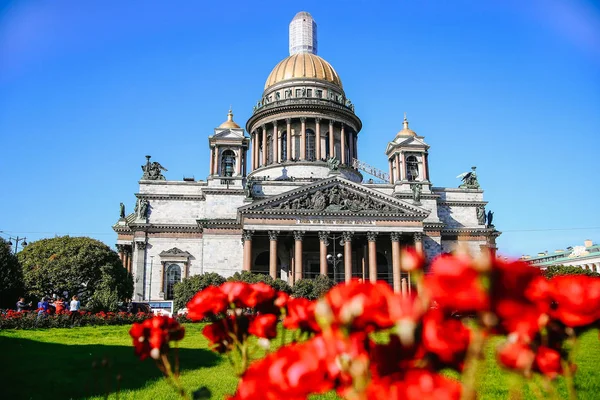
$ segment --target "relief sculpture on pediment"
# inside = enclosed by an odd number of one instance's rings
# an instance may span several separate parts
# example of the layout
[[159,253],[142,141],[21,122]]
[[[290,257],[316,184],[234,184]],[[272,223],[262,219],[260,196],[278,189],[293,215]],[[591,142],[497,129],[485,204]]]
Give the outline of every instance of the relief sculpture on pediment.
[[346,211],[355,212],[367,211],[390,212],[396,212],[400,211],[397,207],[393,207],[383,202],[374,200],[371,196],[355,192],[343,187],[334,186],[332,187],[318,190],[313,193],[308,193],[296,198],[283,201],[276,205],[272,206],[273,209],[284,210],[304,210],[332,212]]

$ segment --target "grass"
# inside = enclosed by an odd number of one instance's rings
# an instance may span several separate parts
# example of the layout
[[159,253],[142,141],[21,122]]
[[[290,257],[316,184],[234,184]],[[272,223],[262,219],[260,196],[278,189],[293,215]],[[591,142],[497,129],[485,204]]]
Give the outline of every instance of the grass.
[[[0,331],[0,373],[4,380],[0,394],[1,399],[66,399],[103,398],[108,392],[111,399],[176,399],[173,390],[163,382],[161,375],[151,360],[141,362],[134,356],[128,331],[129,326],[108,326],[104,327],[83,327],[71,329],[43,329],[30,331],[12,330]],[[206,385],[217,399],[235,391],[237,380],[226,358],[208,350],[208,343],[201,334],[202,324],[186,324],[186,338],[180,344],[180,355],[182,371],[182,383],[190,391]],[[582,335],[575,356],[578,369],[575,379],[579,399],[597,399],[600,395],[600,343],[597,329]],[[480,399],[508,399],[510,386],[522,383],[521,379],[500,369],[494,362],[487,362],[480,376]],[[560,379],[557,387],[562,397],[567,397],[564,381]],[[493,359],[494,346],[499,340],[494,339],[488,349],[488,359]],[[315,397],[321,399],[332,399],[337,398],[332,394]],[[524,398],[534,398],[527,389]]]

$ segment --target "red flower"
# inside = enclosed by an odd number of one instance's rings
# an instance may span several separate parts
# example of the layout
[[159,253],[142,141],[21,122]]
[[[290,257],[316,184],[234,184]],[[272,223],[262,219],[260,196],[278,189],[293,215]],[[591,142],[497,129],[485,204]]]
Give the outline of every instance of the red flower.
[[541,308],[547,309],[551,318],[558,319],[567,326],[576,327],[584,326],[592,324],[600,319],[600,278],[592,277],[581,275],[564,275],[554,277],[548,281],[541,277],[532,282],[527,292],[528,297],[539,304]]
[[204,327],[202,333],[211,343],[214,347],[213,350],[220,353],[223,353],[230,349],[234,344],[235,337],[240,342],[242,342],[248,334],[249,322],[248,318],[244,316],[236,317],[232,316],[228,316]]
[[403,376],[399,374],[380,380],[374,380],[367,389],[367,399],[372,400],[448,400],[459,399],[461,394],[461,386],[459,382],[442,376],[436,373],[422,369],[413,369],[406,372]]
[[[531,371],[535,358],[535,354],[531,347],[518,339],[513,341],[509,341],[499,347],[497,353],[497,358],[500,364],[510,369],[521,371],[527,374]],[[517,339],[517,336],[513,337]]]
[[378,329],[384,329],[392,327],[394,323],[390,317],[390,300],[394,298],[394,294],[388,284],[383,282],[371,283],[354,280],[349,283],[344,283],[336,285],[325,295],[325,299],[329,305],[333,314],[335,323],[343,325],[349,325],[355,331],[364,331],[369,332]]
[[560,374],[562,374],[561,357],[560,353],[557,351],[548,347],[540,346],[537,351],[535,358],[535,368],[536,370],[553,379]]
[[446,318],[441,311],[432,309],[423,317],[423,328],[422,333],[423,345],[428,351],[437,355],[443,363],[457,366],[458,369],[462,369],[462,365],[471,337],[471,332],[460,320]]
[[277,335],[277,317],[273,314],[265,314],[263,315],[258,315],[251,321],[247,332],[261,338],[274,339]]
[[187,317],[193,321],[198,321],[203,319],[207,316],[225,312],[229,304],[227,296],[219,287],[209,286],[209,287],[199,292],[187,303],[188,313]]
[[335,332],[330,336],[319,335],[305,342],[292,344],[281,348],[277,351],[251,364],[242,377],[235,396],[230,399],[243,400],[264,399],[268,400],[291,399],[306,399],[308,395],[315,393],[323,393],[340,386],[341,382],[348,382],[341,369],[340,360],[340,355],[344,354],[348,360],[357,360],[364,352],[360,340],[346,339]]
[[481,311],[489,309],[489,298],[487,294],[479,272],[471,265],[471,260],[465,256],[441,255],[436,258],[433,262],[430,269],[430,274],[425,277],[425,285],[433,301],[437,302],[440,307],[448,311],[470,312],[471,311]]
[[519,261],[507,262],[496,259],[493,264],[491,278],[492,286],[491,291],[492,309],[499,319],[499,325],[501,333],[516,333],[523,336],[528,340],[532,339],[539,330],[540,318],[544,311],[541,307],[527,298],[525,294],[526,290],[532,282],[541,276],[540,269]]
[[288,329],[300,329],[305,332],[320,332],[321,330],[315,318],[315,310],[316,302],[303,298],[290,298],[287,302],[287,314],[283,322],[283,326]]
[[177,341],[183,339],[185,330],[176,320],[170,317],[162,316],[156,316],[141,323],[134,323],[129,332],[130,336],[133,338],[133,342],[135,353],[142,361],[149,356],[155,359],[159,358],[161,354],[165,354],[168,350],[170,341]]
[[413,271],[423,269],[425,262],[425,257],[422,251],[418,251],[415,247],[404,247],[401,251],[401,267],[403,271]]

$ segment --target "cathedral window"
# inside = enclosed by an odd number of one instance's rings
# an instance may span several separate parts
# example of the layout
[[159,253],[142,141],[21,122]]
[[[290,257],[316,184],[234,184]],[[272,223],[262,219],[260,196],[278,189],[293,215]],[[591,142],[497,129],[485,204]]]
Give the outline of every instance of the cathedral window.
[[322,90],[315,90],[315,94],[317,98],[322,98],[323,92]]
[[414,156],[408,156],[406,159],[407,177],[408,181],[415,181],[419,177],[418,166],[418,162],[416,157]]
[[273,138],[273,135],[269,134],[268,137],[267,145],[268,151],[267,157],[268,161],[268,164],[271,164],[273,161],[273,146],[272,142]]
[[300,158],[300,135],[295,135],[294,138],[294,158],[295,160],[299,160]]
[[167,278],[166,299],[171,301],[174,297],[174,284],[181,282],[181,267],[176,264],[171,264],[167,270]]
[[308,96],[306,97],[312,97],[312,89],[307,89],[306,95]]
[[226,150],[222,153],[221,170],[221,176],[228,177],[232,177],[234,173],[235,169],[235,153],[231,150]]
[[295,94],[296,92],[295,97],[300,98],[302,93],[302,90],[300,89],[296,89]]
[[281,134],[281,157],[282,161],[286,161],[287,159],[287,132],[285,131],[284,130]]
[[313,130],[307,128],[306,133],[306,159],[309,160],[313,161],[315,158],[315,134]]

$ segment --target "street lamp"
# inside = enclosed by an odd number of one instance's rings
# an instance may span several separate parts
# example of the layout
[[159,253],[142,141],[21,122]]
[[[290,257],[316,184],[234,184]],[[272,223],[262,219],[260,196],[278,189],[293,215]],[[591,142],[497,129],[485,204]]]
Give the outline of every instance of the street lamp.
[[24,247],[28,245],[28,244],[25,237],[21,238],[17,236],[16,238],[10,237],[9,238],[8,245],[11,246],[13,245],[12,240],[16,241],[15,242],[14,252],[15,256],[18,250],[19,242],[23,241],[22,242],[22,246]]
[[342,263],[343,256],[340,252],[334,256],[333,254],[327,254],[326,259],[327,257],[327,262],[333,266],[333,273],[334,281],[337,282],[337,266],[341,261]]
[[[336,252],[336,241],[342,237],[340,236],[331,235],[327,238],[332,240],[333,244],[333,252],[326,255],[327,262],[333,266],[333,279],[336,283],[338,282],[337,275],[337,265],[343,261],[343,254]],[[340,240],[340,246],[343,246],[343,242]]]

